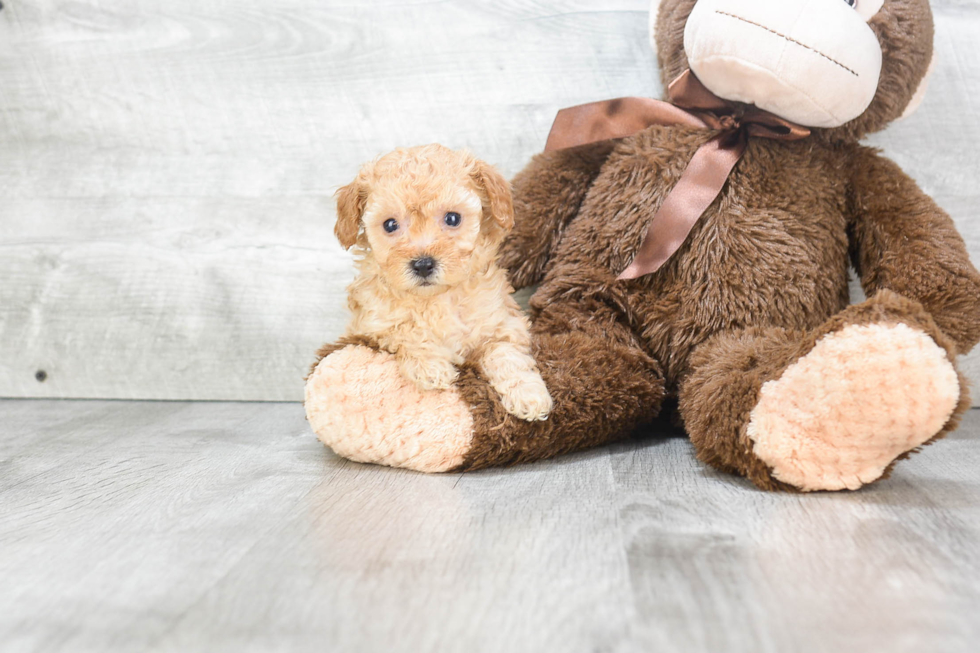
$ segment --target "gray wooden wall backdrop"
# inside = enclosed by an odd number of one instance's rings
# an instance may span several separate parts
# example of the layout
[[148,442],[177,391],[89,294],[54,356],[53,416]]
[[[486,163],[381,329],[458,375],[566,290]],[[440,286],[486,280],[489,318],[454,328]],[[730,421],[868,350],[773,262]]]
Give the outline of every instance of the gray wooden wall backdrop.
[[[661,94],[646,33],[647,0],[269,0],[4,0],[0,30],[0,396],[299,400],[306,367],[318,345],[339,335],[344,322],[343,295],[352,272],[349,258],[332,239],[332,191],[352,178],[360,163],[393,147],[434,141],[471,149],[512,175],[541,147],[556,109],[581,102],[624,95]],[[980,138],[980,7],[975,0],[936,0],[939,63],[929,98],[916,116],[874,139],[954,215],[980,260],[980,160],[975,151]],[[980,378],[980,358],[966,362],[975,380]]]

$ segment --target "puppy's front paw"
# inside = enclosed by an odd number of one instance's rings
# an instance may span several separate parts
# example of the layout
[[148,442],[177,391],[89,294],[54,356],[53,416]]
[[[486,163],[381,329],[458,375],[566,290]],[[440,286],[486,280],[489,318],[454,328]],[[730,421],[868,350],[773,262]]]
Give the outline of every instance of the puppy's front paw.
[[458,370],[450,361],[436,358],[431,359],[421,358],[401,358],[399,364],[402,374],[416,385],[420,390],[446,390],[453,386],[458,376]]
[[521,419],[529,421],[542,421],[547,419],[553,407],[553,401],[544,383],[540,378],[523,380],[501,393],[502,404],[509,413]]

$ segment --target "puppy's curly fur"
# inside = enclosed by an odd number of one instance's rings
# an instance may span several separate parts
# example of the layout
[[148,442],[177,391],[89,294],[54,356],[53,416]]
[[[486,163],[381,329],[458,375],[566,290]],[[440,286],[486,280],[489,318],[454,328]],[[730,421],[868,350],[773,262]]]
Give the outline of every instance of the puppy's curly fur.
[[435,144],[394,151],[363,167],[354,181],[337,192],[338,215],[335,232],[344,248],[353,248],[359,274],[348,290],[352,318],[346,336],[368,338],[395,355],[402,374],[423,390],[448,389],[458,377],[457,366],[467,361],[478,367],[501,397],[503,405],[513,415],[530,421],[547,419],[553,403],[530,352],[529,324],[514,300],[505,272],[496,265],[498,248],[515,221],[509,184],[494,168],[470,155]]

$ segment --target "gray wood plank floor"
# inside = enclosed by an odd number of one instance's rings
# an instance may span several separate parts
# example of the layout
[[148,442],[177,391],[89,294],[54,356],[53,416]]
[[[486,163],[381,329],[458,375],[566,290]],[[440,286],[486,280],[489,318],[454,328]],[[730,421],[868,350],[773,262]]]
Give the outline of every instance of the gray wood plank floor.
[[311,435],[299,404],[72,402],[15,400],[0,402],[0,643],[2,651],[468,651],[533,652],[732,651],[758,652],[835,651],[975,651],[980,632],[980,410],[969,413],[961,430],[899,467],[893,479],[857,493],[798,496],[761,493],[737,478],[714,473],[696,462],[684,438],[642,440],[533,465],[464,475],[430,476],[345,462],[323,449]]

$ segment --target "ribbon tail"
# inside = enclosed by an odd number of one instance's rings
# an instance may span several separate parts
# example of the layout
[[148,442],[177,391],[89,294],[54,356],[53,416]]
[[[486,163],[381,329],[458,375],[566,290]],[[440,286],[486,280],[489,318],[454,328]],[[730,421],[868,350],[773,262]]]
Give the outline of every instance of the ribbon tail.
[[677,184],[669,193],[651,221],[640,247],[633,261],[619,276],[619,280],[635,279],[659,270],[684,243],[696,223],[720,194],[731,172],[744,153],[747,143],[747,134],[741,130],[737,132],[724,132],[707,142],[698,149]]

